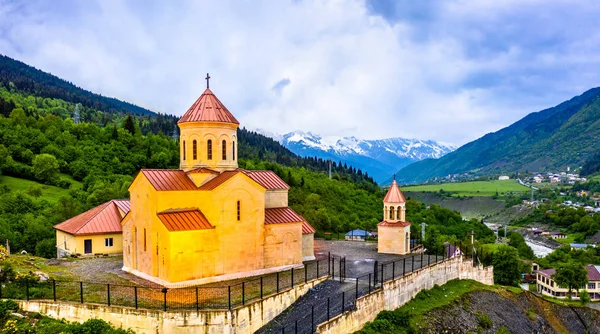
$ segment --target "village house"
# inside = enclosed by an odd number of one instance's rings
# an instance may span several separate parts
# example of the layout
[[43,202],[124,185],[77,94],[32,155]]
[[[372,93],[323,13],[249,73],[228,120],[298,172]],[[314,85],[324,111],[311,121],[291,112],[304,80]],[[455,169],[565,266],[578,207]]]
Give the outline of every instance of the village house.
[[[558,298],[567,298],[568,289],[559,287],[552,278],[555,273],[555,269],[545,269],[536,271],[536,291],[542,294]],[[592,301],[600,301],[600,266],[589,265],[585,267],[587,273],[588,283],[586,287],[581,287],[580,290],[586,289]],[[572,291],[572,298],[579,298],[579,292],[575,291]]]
[[497,179],[500,180],[508,180],[511,178],[508,176],[504,175],[502,176],[501,176]]
[[83,255],[122,254],[123,248],[121,224],[122,218],[130,212],[130,202],[127,200],[111,200],[70,219],[54,226],[56,231],[57,253],[57,258],[73,255]]
[[556,239],[566,239],[567,237],[567,235],[561,232],[553,232],[550,236],[551,238]]
[[365,241],[365,240],[367,236],[371,236],[373,235],[369,232],[360,229],[357,229],[350,231],[345,234],[345,240],[350,241]]

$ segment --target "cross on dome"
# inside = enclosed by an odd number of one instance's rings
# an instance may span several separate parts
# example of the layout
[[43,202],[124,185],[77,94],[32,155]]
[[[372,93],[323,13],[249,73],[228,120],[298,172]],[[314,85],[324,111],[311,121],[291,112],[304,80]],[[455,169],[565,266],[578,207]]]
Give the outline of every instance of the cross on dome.
[[209,81],[211,77],[210,78],[209,73],[207,73],[207,75],[205,79],[207,84],[207,90],[209,87]]

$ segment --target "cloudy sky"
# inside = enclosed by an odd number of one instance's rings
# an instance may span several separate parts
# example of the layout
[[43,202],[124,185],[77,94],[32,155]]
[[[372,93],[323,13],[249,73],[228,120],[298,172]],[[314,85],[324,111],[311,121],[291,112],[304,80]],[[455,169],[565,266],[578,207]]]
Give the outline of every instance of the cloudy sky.
[[205,88],[205,74],[210,71],[212,90],[247,128],[280,133],[296,130],[311,131],[322,135],[356,136],[362,138],[410,137],[462,144],[511,124],[531,112],[553,106],[600,84],[600,0],[486,0],[394,1],[390,0],[342,1],[275,0],[201,1],[120,1],[98,0],[72,1],[54,0],[21,2],[0,0],[0,52],[63,78],[94,92],[128,101],[158,112],[182,115]]

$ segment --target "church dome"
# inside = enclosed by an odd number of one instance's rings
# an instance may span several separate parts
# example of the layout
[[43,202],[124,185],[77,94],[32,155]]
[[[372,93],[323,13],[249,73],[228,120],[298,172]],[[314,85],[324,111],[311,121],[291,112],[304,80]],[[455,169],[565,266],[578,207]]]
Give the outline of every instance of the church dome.
[[209,122],[230,123],[239,125],[239,122],[233,115],[212,92],[208,87],[202,94],[179,120],[177,124],[192,122]]

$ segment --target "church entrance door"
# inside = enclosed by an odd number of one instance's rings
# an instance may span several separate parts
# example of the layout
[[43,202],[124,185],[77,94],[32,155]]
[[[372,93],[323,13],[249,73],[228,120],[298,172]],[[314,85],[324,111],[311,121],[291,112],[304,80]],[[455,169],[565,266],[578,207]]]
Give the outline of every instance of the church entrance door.
[[84,253],[87,254],[91,254],[92,252],[92,241],[91,239],[88,239],[84,240]]

